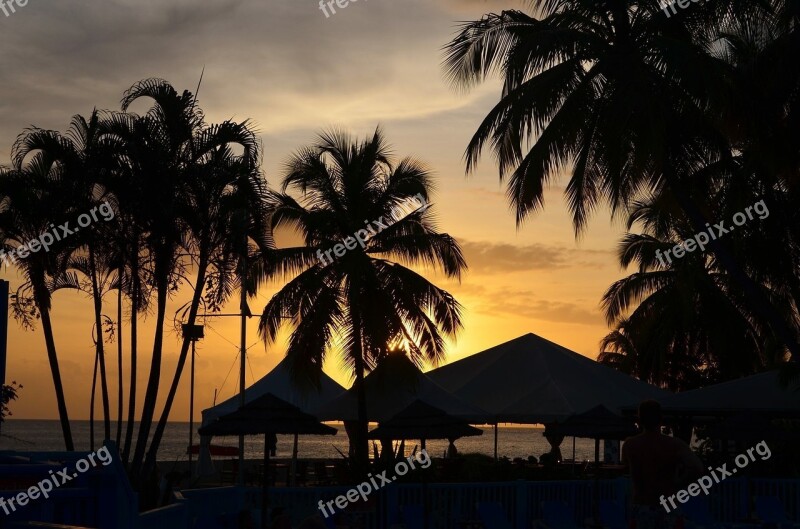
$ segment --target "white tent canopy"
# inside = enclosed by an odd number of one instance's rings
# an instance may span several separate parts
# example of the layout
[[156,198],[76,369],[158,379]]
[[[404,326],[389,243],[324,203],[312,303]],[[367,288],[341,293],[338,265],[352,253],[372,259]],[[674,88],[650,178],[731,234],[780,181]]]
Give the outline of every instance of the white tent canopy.
[[[489,415],[480,407],[469,403],[452,394],[434,382],[417,368],[405,355],[393,355],[385,360],[365,378],[368,419],[373,422],[381,422],[387,420],[406,408],[416,400],[432,405],[450,415],[476,423],[485,423]],[[345,421],[358,420],[358,407],[357,392],[352,388],[347,391],[319,410],[317,416],[322,420],[340,420]]]
[[661,401],[671,393],[645,383],[533,334],[530,333],[431,371],[427,374],[435,382],[467,402],[481,407],[492,414],[497,421],[528,424],[561,421],[574,414],[581,413],[601,404],[617,414],[624,407],[638,405],[642,400],[653,399]]
[[[269,393],[297,407],[304,412],[316,416],[319,408],[332,400],[338,395],[344,392],[344,388],[323,372],[320,379],[320,390],[311,389],[306,391],[294,384],[288,367],[288,361],[285,357],[274,369],[245,390],[245,404]],[[240,398],[238,394],[220,403],[202,411],[202,426],[206,426],[219,417],[235,411],[240,408]],[[197,470],[197,475],[206,475],[214,472],[209,449],[211,436],[201,436],[201,442]]]
[[768,414],[776,416],[789,417],[800,416],[800,384],[795,383],[788,387],[780,385],[778,369],[766,372],[673,395],[661,401],[665,412],[699,415],[739,415],[749,413]]
[[[295,385],[292,381],[288,366],[288,361],[285,357],[274,369],[245,390],[245,404],[265,394],[269,393],[297,407],[302,411],[316,416],[316,410],[346,390],[344,388],[323,372],[321,375],[319,391],[312,389],[308,391],[304,391]],[[214,406],[202,411],[203,425],[207,425],[216,418],[235,411],[239,408],[240,398],[238,394]]]

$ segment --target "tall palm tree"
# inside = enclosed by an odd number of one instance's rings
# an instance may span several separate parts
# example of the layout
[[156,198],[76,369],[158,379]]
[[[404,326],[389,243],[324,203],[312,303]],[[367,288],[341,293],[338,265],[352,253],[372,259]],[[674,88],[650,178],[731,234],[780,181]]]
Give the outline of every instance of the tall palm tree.
[[[0,242],[6,255],[46,232],[52,232],[54,226],[72,216],[64,210],[70,202],[62,181],[62,167],[44,151],[36,153],[19,168],[0,170]],[[55,243],[49,250],[30,253],[25,257],[17,256],[12,262],[24,275],[26,282],[18,288],[14,303],[30,306],[41,320],[47,355],[53,381],[62,432],[66,450],[73,451],[74,446],[50,314],[53,291],[63,288],[79,288],[76,274],[66,272],[66,257],[72,252],[67,239]],[[17,305],[15,314],[21,309]]]
[[[466,149],[467,171],[473,171],[485,144],[490,141],[502,179],[508,177],[508,197],[515,208],[518,224],[544,204],[544,189],[564,166],[569,164],[566,192],[576,231],[583,229],[593,209],[605,202],[618,211],[640,186],[661,187],[663,174],[652,165],[670,142],[667,137],[690,127],[703,127],[702,110],[707,103],[709,89],[721,90],[720,64],[706,54],[703,45],[692,41],[690,31],[677,23],[669,23],[656,1],[618,0],[539,0],[530,2],[537,16],[514,9],[484,16],[481,20],[464,24],[459,34],[447,46],[445,64],[451,83],[467,89],[498,72],[504,81],[501,99],[481,123]],[[696,92],[705,92],[705,97],[698,97]]]
[[[225,122],[202,130],[194,142],[193,165],[188,167],[187,196],[181,216],[185,219],[188,231],[184,248],[192,257],[196,271],[194,292],[187,311],[187,325],[195,324],[206,287],[210,282],[218,286],[212,293],[211,307],[220,307],[233,291],[229,287],[241,253],[241,235],[236,228],[240,211],[247,210],[254,221],[248,227],[246,236],[259,248],[267,249],[273,246],[270,234],[263,221],[266,215],[266,184],[259,170],[261,151],[255,133],[247,123]],[[172,383],[161,415],[151,442],[145,466],[145,473],[155,467],[157,453],[169,416],[192,340],[187,336],[183,341]],[[242,155],[233,155],[232,145],[242,147]]]
[[[72,187],[71,194],[79,200],[73,204],[73,210],[80,215],[87,215],[102,202],[103,191],[98,181],[104,163],[110,159],[110,154],[102,151],[99,142],[99,114],[95,109],[88,119],[80,115],[73,116],[66,134],[34,127],[19,137],[15,145],[14,160],[18,167],[32,152],[44,151],[64,169],[62,185]],[[110,409],[102,323],[102,301],[109,272],[106,265],[105,229],[101,222],[94,221],[72,236],[76,250],[69,258],[69,266],[80,272],[87,278],[88,290],[93,300],[96,363],[99,369],[104,417],[104,439],[110,439]]]
[[150,98],[154,104],[144,116],[118,120],[116,133],[124,135],[125,149],[124,157],[132,167],[141,195],[147,194],[148,199],[137,201],[137,214],[142,226],[156,299],[155,330],[151,363],[136,445],[131,465],[134,482],[138,484],[154,415],[159,388],[167,299],[177,286],[182,267],[180,251],[185,225],[180,215],[186,191],[186,168],[192,158],[194,135],[203,127],[203,117],[192,94],[187,91],[179,94],[166,80],[146,79],[133,85],[123,96],[122,109],[125,113],[131,104],[141,98]]
[[[344,363],[351,369],[358,394],[358,425],[350,443],[359,469],[366,469],[368,458],[366,397],[363,379],[391,343],[404,342],[413,361],[419,365],[426,361],[436,364],[444,357],[444,335],[454,336],[461,326],[460,306],[453,296],[406,266],[424,266],[441,269],[448,277],[459,278],[466,265],[460,247],[451,236],[437,231],[427,204],[432,186],[431,176],[421,163],[407,157],[396,164],[391,161],[383,134],[378,128],[372,136],[359,143],[340,131],[322,132],[317,143],[296,153],[288,163],[281,193],[274,195],[273,228],[294,227],[305,237],[306,253],[319,258],[277,292],[264,309],[259,322],[259,332],[266,342],[274,341],[280,328],[290,319],[293,330],[287,352],[294,379],[307,384],[316,384],[325,358],[332,349],[340,348]],[[404,217],[395,210],[416,195],[422,206]],[[299,192],[299,200],[288,194],[288,190]]]
[[[124,441],[122,445],[122,460],[128,464],[133,446],[133,431],[136,419],[138,356],[138,316],[148,311],[152,287],[151,274],[147,266],[146,243],[146,220],[142,212],[147,210],[144,205],[148,199],[148,189],[141,185],[140,174],[146,166],[148,149],[146,143],[148,126],[135,115],[116,112],[105,113],[99,124],[103,152],[115,153],[110,160],[105,160],[106,171],[101,172],[100,181],[105,188],[113,191],[108,197],[116,214],[113,224],[109,226],[108,234],[111,239],[108,248],[111,253],[110,260],[118,270],[115,286],[124,288],[124,293],[130,303],[130,336],[128,404]],[[122,339],[119,331],[118,340]]]

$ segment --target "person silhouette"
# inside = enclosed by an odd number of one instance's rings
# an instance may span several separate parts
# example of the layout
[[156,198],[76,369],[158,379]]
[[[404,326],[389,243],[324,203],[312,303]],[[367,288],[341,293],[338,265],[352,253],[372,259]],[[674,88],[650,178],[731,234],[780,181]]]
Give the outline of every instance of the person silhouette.
[[683,486],[696,479],[705,471],[703,465],[698,457],[694,455],[687,444],[676,438],[661,433],[662,411],[659,403],[650,399],[639,404],[638,422],[643,432],[626,440],[622,448],[622,464],[628,467],[632,482],[632,513],[636,529],[673,529],[678,519],[676,511],[662,508],[662,497],[673,495]]

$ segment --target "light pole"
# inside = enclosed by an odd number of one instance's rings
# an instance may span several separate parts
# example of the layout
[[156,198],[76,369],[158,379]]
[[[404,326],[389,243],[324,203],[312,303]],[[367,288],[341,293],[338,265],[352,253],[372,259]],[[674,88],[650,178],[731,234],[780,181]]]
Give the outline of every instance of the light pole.
[[5,382],[6,359],[7,353],[8,312],[9,282],[0,279],[0,390],[1,392]]
[[188,338],[191,342],[192,349],[191,354],[190,383],[190,403],[189,426],[189,454],[188,463],[190,480],[192,475],[192,457],[193,435],[193,420],[194,398],[195,372],[195,366],[196,342],[204,337],[204,325],[196,325],[182,324],[182,331],[184,340]]

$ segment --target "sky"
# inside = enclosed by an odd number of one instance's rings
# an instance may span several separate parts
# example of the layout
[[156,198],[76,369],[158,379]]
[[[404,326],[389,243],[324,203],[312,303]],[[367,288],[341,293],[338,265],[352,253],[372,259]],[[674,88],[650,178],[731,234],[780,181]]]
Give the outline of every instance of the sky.
[[[601,338],[609,331],[599,304],[605,289],[627,273],[617,264],[616,249],[625,225],[601,207],[592,218],[588,229],[576,239],[563,196],[563,181],[554,183],[546,194],[545,209],[517,227],[489,153],[473,174],[465,175],[463,151],[482,118],[499,98],[500,84],[495,79],[466,93],[449,85],[442,71],[443,47],[456,33],[459,22],[478,19],[484,14],[523,7],[517,0],[358,0],[326,17],[315,0],[168,0],[30,0],[7,16],[0,14],[0,164],[8,164],[11,145],[18,134],[31,125],[64,131],[74,113],[88,115],[93,108],[118,110],[123,91],[139,80],[151,77],[165,78],[179,90],[195,90],[205,68],[198,98],[209,122],[250,119],[259,132],[265,151],[263,170],[270,185],[279,185],[284,161],[296,150],[313,142],[317,133],[336,125],[361,138],[380,125],[398,158],[411,156],[426,163],[435,176],[436,188],[431,201],[439,229],[455,237],[464,251],[469,268],[459,284],[432,272],[425,274],[436,284],[450,291],[463,306],[464,329],[449,343],[447,363],[531,332],[595,359]],[[57,292],[53,301],[54,331],[71,419],[87,419],[94,357],[91,298],[79,293]],[[6,376],[24,386],[12,408],[13,418],[40,419],[58,418],[41,328],[27,332],[11,321]],[[202,410],[233,395],[238,387],[238,319],[222,318],[207,321],[206,338],[197,344],[196,419]],[[256,337],[257,317],[248,323],[248,385],[265,374],[284,357],[286,332],[277,343],[266,346]],[[139,411],[146,383],[153,333],[152,316],[139,329]],[[158,414],[172,376],[180,346],[179,335],[170,329],[165,343]],[[184,376],[170,419],[188,421],[188,376]],[[106,344],[112,410],[116,410],[116,343]],[[352,380],[337,356],[330,356],[324,370],[347,388]],[[249,307],[258,315],[280,283],[266,285]],[[169,303],[168,318],[189,299],[190,289],[182,288]],[[6,267],[0,273],[16,290],[23,278]],[[127,326],[123,326],[125,395],[128,387]],[[116,315],[116,295],[105,297],[104,314]],[[149,105],[140,101],[131,110],[143,113]],[[234,302],[224,312],[236,312]]]

